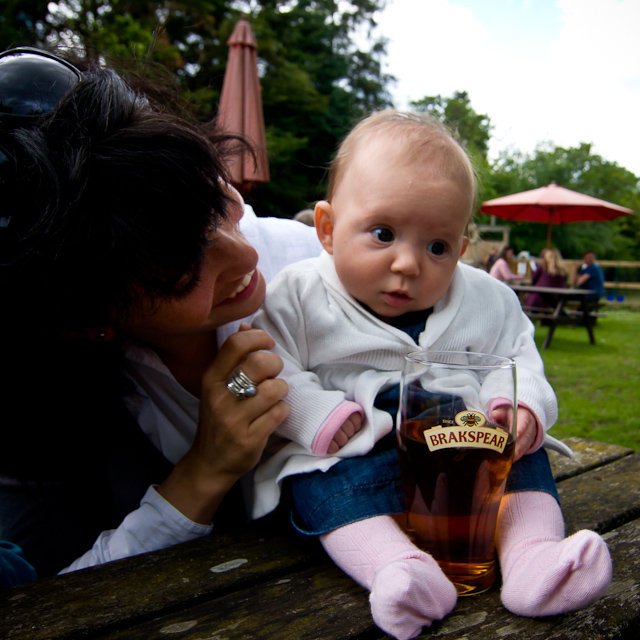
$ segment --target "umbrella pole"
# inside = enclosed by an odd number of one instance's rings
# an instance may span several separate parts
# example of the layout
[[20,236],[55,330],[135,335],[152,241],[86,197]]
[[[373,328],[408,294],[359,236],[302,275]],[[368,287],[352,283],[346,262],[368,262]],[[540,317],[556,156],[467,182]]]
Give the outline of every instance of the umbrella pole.
[[552,226],[550,222],[548,225],[547,236],[547,241],[546,246],[549,250],[551,247],[551,240]]

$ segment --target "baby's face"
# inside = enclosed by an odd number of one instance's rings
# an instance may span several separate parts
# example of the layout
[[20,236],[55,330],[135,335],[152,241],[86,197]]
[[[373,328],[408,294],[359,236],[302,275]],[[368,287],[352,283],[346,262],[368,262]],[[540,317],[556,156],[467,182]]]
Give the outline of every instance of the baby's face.
[[323,228],[331,233],[323,238],[323,229],[319,228],[319,235],[325,247],[333,256],[339,278],[349,293],[383,319],[393,318],[409,312],[430,308],[443,298],[451,282],[457,262],[467,245],[465,231],[472,205],[472,194],[468,188],[453,180],[436,176],[427,161],[408,162],[402,153],[389,154],[388,145],[379,142],[361,146],[356,152],[339,185],[330,205],[320,203],[318,207],[327,206],[327,216],[315,216],[318,224],[331,217],[330,224]]

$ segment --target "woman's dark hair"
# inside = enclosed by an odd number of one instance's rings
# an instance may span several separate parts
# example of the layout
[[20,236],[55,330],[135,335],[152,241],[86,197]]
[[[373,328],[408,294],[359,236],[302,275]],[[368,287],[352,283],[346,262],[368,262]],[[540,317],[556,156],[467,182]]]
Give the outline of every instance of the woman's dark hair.
[[111,70],[97,67],[84,71],[83,77],[55,110],[27,128],[9,128],[0,124],[0,144],[12,156],[11,179],[0,184],[0,216],[9,225],[0,227],[0,283],[3,305],[0,323],[4,378],[0,457],[0,470],[25,479],[51,480],[66,474],[85,484],[100,467],[97,459],[126,446],[118,434],[132,425],[121,398],[129,392],[122,370],[122,357],[118,342],[99,343],[63,338],[71,331],[114,323],[128,317],[151,299],[185,295],[195,283],[214,229],[224,220],[230,200],[225,164],[217,142],[225,142],[211,130],[169,112]]
[[509,251],[514,251],[513,247],[509,245],[503,247],[498,256],[498,259],[507,259],[507,255]]
[[129,315],[143,300],[167,296],[181,296],[196,280],[209,235],[226,215],[228,196],[223,159],[211,138],[198,127],[168,113],[134,90],[115,72],[98,68],[90,70],[59,107],[36,127],[19,129],[4,134],[15,156],[16,178],[2,204],[2,216],[10,216],[9,226],[1,231],[0,279],[13,305],[5,313],[22,315],[21,322],[30,320],[34,311],[46,309],[46,323],[55,330],[97,326]]

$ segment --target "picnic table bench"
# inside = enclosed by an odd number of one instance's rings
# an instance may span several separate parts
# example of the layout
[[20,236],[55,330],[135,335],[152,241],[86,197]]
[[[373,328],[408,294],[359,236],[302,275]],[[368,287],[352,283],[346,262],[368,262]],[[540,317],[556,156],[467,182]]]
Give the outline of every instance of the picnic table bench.
[[[4,590],[0,597],[0,638],[27,640],[90,638],[104,639],[225,640],[267,639],[272,640],[376,640],[388,637],[371,620],[367,593],[332,564],[316,541],[299,540],[281,518],[272,518],[234,532],[214,534],[206,538],[154,552]],[[610,591],[600,601],[575,613],[536,619],[516,617],[501,606],[498,583],[481,595],[459,599],[456,609],[444,620],[424,629],[420,637],[444,640],[634,640],[640,637],[640,455],[627,448],[576,438],[565,439],[577,455],[572,460],[550,452],[566,519],[567,535],[586,527],[597,531],[605,536],[613,557],[614,575]]]
[[[597,293],[593,290],[565,288],[543,287],[528,285],[511,284],[511,287],[518,295],[524,311],[532,320],[541,319],[550,327],[543,343],[542,350],[550,346],[557,325],[580,325],[585,326],[589,336],[590,343],[595,345],[595,338],[592,330],[598,316],[597,305],[587,300],[588,295]],[[526,306],[524,298],[526,293],[538,293],[544,297],[548,296],[552,306],[548,308],[535,308]],[[568,305],[572,302],[577,303],[577,308],[572,308]]]

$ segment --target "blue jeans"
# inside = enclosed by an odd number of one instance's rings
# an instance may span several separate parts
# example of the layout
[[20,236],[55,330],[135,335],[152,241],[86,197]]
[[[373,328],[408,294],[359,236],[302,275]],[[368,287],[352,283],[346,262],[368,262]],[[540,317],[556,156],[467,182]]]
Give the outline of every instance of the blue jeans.
[[[306,535],[320,535],[354,522],[381,515],[393,515],[405,512],[405,504],[394,431],[380,440],[369,455],[342,460],[325,472],[317,471],[288,478],[293,503],[292,522],[299,532]],[[534,453],[526,455],[514,464],[507,479],[505,493],[531,490],[544,491],[550,494],[559,502],[559,497],[546,452],[541,449]]]

